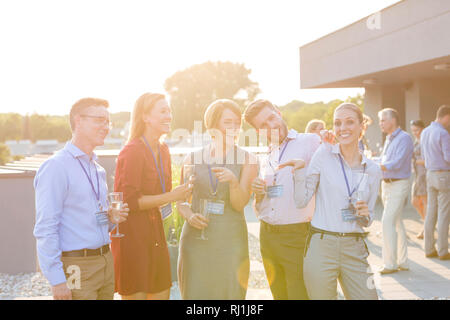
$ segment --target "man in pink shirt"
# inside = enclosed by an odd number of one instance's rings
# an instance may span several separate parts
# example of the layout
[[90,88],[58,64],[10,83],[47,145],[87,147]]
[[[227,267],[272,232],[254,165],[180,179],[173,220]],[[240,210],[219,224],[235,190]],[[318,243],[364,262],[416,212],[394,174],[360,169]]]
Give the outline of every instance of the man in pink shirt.
[[269,101],[260,99],[249,104],[244,113],[245,120],[257,130],[259,134],[265,135],[270,143],[269,156],[261,162],[260,177],[253,182],[252,187],[255,194],[254,209],[260,221],[260,244],[263,263],[274,300],[307,300],[308,296],[303,279],[303,259],[304,249],[314,209],[314,197],[304,209],[297,209],[294,199],[294,181],[292,169],[288,167],[278,170],[278,165],[292,159],[304,159],[308,164],[313,154],[320,145],[321,141],[319,135],[298,133],[294,129],[289,130],[286,123],[282,118],[280,110]]

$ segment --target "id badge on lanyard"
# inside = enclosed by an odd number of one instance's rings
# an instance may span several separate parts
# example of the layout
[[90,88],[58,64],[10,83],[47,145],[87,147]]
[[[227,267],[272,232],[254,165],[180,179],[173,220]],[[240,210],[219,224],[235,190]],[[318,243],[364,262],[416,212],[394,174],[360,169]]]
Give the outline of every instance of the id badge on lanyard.
[[169,217],[172,213],[172,207],[171,203],[169,203],[167,204],[159,207],[159,209],[163,220]]
[[225,214],[224,213],[225,202],[220,200],[212,199],[211,200],[207,200],[207,210],[208,214],[221,215]]
[[106,211],[99,211],[95,213],[96,220],[98,225],[103,226],[108,224],[109,223],[109,219],[108,212]]
[[[362,177],[358,184],[354,187],[353,191],[350,190],[350,186],[348,180],[345,170],[342,158],[340,154],[338,154],[341,166],[342,171],[345,179],[348,195],[348,206],[345,208],[341,209],[341,213],[342,219],[345,222],[350,222],[354,221],[358,219],[358,217],[356,214],[356,209],[352,202],[351,203],[353,193],[358,189],[361,183],[363,178]],[[364,164],[364,173],[366,169],[366,164]]]
[[270,199],[275,198],[282,197],[283,193],[283,185],[273,185],[267,187],[267,194]]
[[[269,158],[269,164],[272,169],[275,173],[274,176],[273,185],[271,186],[267,186],[267,195],[269,199],[278,198],[283,196],[284,189],[284,185],[277,184],[277,173],[273,167]],[[290,141],[288,139],[284,147],[281,152],[278,161],[278,165],[281,161],[284,153]]]

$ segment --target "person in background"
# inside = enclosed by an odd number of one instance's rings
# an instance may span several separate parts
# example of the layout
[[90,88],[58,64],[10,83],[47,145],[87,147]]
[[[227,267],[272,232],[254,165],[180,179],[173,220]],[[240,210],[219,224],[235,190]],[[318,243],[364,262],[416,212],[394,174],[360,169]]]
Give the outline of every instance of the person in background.
[[[427,199],[426,176],[425,162],[421,154],[420,138],[421,134],[425,127],[423,120],[414,120],[410,122],[412,134],[415,138],[414,144],[413,163],[412,167],[415,175],[413,184],[412,189],[412,204],[417,211],[420,215],[423,220],[425,220],[427,203]],[[422,229],[417,236],[418,239],[424,239],[424,230]]]
[[[362,132],[362,137],[359,141],[359,143],[358,145],[361,151],[363,151],[363,152],[367,150],[370,151],[369,147],[368,146],[367,140],[365,136],[365,134],[368,128],[372,123],[373,122],[371,118],[368,115],[364,114],[363,115],[364,123],[363,134]],[[372,156],[371,152],[370,155],[371,156]]]
[[364,120],[362,112],[355,104],[343,103],[334,111],[334,134],[339,144],[323,143],[313,156],[307,169],[303,159],[297,159],[285,162],[279,167],[293,166],[295,173],[295,191],[294,196],[296,205],[301,208],[306,206],[315,193],[316,205],[311,225],[311,230],[305,252],[304,265],[305,282],[309,297],[316,300],[337,299],[337,281],[339,281],[346,299],[374,300],[378,298],[375,287],[369,283],[373,275],[367,260],[369,253],[365,238],[367,234],[363,228],[370,226],[374,218],[374,208],[378,193],[381,177],[381,170],[375,162],[367,158],[357,145],[364,129]]
[[314,133],[320,136],[320,132],[326,128],[326,124],[323,120],[317,119],[313,119],[309,121],[306,126],[305,133]]
[[163,217],[170,215],[172,209],[171,203],[189,196],[191,189],[186,185],[180,185],[172,190],[171,157],[167,145],[160,142],[160,138],[165,134],[169,133],[172,119],[171,109],[164,95],[156,93],[146,93],[137,98],[131,117],[131,124],[128,142],[118,155],[115,177],[115,191],[123,192],[124,201],[129,203],[130,213],[129,218],[119,230],[125,235],[121,238],[113,238],[112,247],[116,277],[116,283],[115,290],[121,295],[123,300],[167,300],[170,296],[171,278],[169,253],[163,227]]
[[[70,110],[70,124],[72,131],[72,140],[66,143],[65,147],[47,160],[41,165],[34,180],[36,209],[36,221],[34,232],[37,242],[37,252],[41,270],[52,287],[52,292],[54,300],[112,300],[114,295],[114,272],[113,259],[109,246],[110,242],[109,233],[114,227],[111,216],[118,213],[108,208],[106,172],[97,162],[97,157],[93,151],[95,147],[103,145],[110,128],[110,119],[108,111],[109,104],[106,100],[95,98],[83,98],[76,102]],[[128,211],[126,203],[120,213],[119,223],[125,221]]]
[[[181,236],[178,269],[179,284],[182,298],[186,300],[245,300],[249,276],[249,262],[248,233],[243,209],[248,204],[251,194],[251,183],[257,176],[257,158],[237,146],[237,140],[241,126],[241,112],[239,107],[234,101],[227,99],[219,99],[210,104],[204,114],[204,123],[212,139],[211,143],[200,150],[190,154],[186,158],[183,164],[194,165],[193,172],[195,177],[191,207],[180,201],[176,203],[179,211],[185,219]],[[208,217],[202,216],[202,202],[208,213]],[[182,173],[182,183],[186,182]]]
[[[421,138],[421,146],[422,154],[425,160],[428,199],[427,212],[425,220],[424,240],[425,244],[425,253],[426,257],[438,257],[442,260],[449,260],[450,256],[448,249],[448,239],[450,212],[450,109],[450,105],[442,105],[437,112],[436,120],[431,123],[422,133]],[[434,233],[437,220],[438,235],[437,244],[437,252],[434,245]]]
[[411,136],[399,127],[399,118],[398,113],[395,109],[385,108],[378,113],[380,127],[383,133],[387,134],[383,150],[381,156],[380,166],[383,173],[382,190],[382,200],[384,207],[382,219],[383,245],[382,251],[384,266],[380,271],[382,275],[396,272],[399,270],[409,271],[407,249],[407,238],[402,216],[407,196],[410,191],[409,179],[411,174],[411,161],[414,148]]
[[247,107],[244,114],[245,120],[256,129],[259,134],[265,135],[270,143],[269,156],[265,164],[267,171],[271,172],[265,176],[261,171],[261,176],[253,181],[252,188],[255,194],[254,210],[260,221],[260,246],[264,267],[273,297],[277,300],[307,300],[308,296],[303,277],[303,254],[314,208],[313,198],[304,209],[296,208],[293,196],[294,190],[293,174],[289,168],[276,169],[280,163],[291,159],[302,158],[308,163],[321,142],[320,135],[308,133],[299,133],[292,129],[288,130],[287,123],[283,120],[280,110],[269,101],[260,99],[252,102]]

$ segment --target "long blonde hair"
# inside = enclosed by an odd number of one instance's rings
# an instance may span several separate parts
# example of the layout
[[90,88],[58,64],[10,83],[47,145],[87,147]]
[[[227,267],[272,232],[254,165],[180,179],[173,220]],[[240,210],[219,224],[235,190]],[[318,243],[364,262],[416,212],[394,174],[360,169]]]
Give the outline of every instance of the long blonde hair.
[[155,106],[156,102],[162,99],[165,99],[165,96],[163,94],[155,93],[145,93],[139,97],[135,103],[131,116],[131,121],[128,140],[127,143],[138,137],[143,136],[145,129],[145,124],[143,120],[143,115],[149,112]]

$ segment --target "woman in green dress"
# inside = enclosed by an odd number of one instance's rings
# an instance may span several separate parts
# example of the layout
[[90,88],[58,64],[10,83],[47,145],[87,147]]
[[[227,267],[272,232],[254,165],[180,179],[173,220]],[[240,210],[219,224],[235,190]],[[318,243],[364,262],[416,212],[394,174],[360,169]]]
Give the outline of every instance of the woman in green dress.
[[[244,208],[251,197],[251,182],[256,178],[258,169],[256,157],[235,145],[241,126],[241,112],[236,103],[226,99],[214,101],[207,109],[204,116],[204,123],[212,138],[211,144],[187,156],[184,163],[194,165],[194,186],[191,207],[181,202],[177,203],[178,210],[185,219],[180,242],[180,250],[178,266],[178,278],[182,298],[186,300],[210,299],[215,300],[236,300],[245,299],[249,275],[248,233],[244,213]],[[200,205],[201,201],[208,209],[208,217],[201,215]]]

